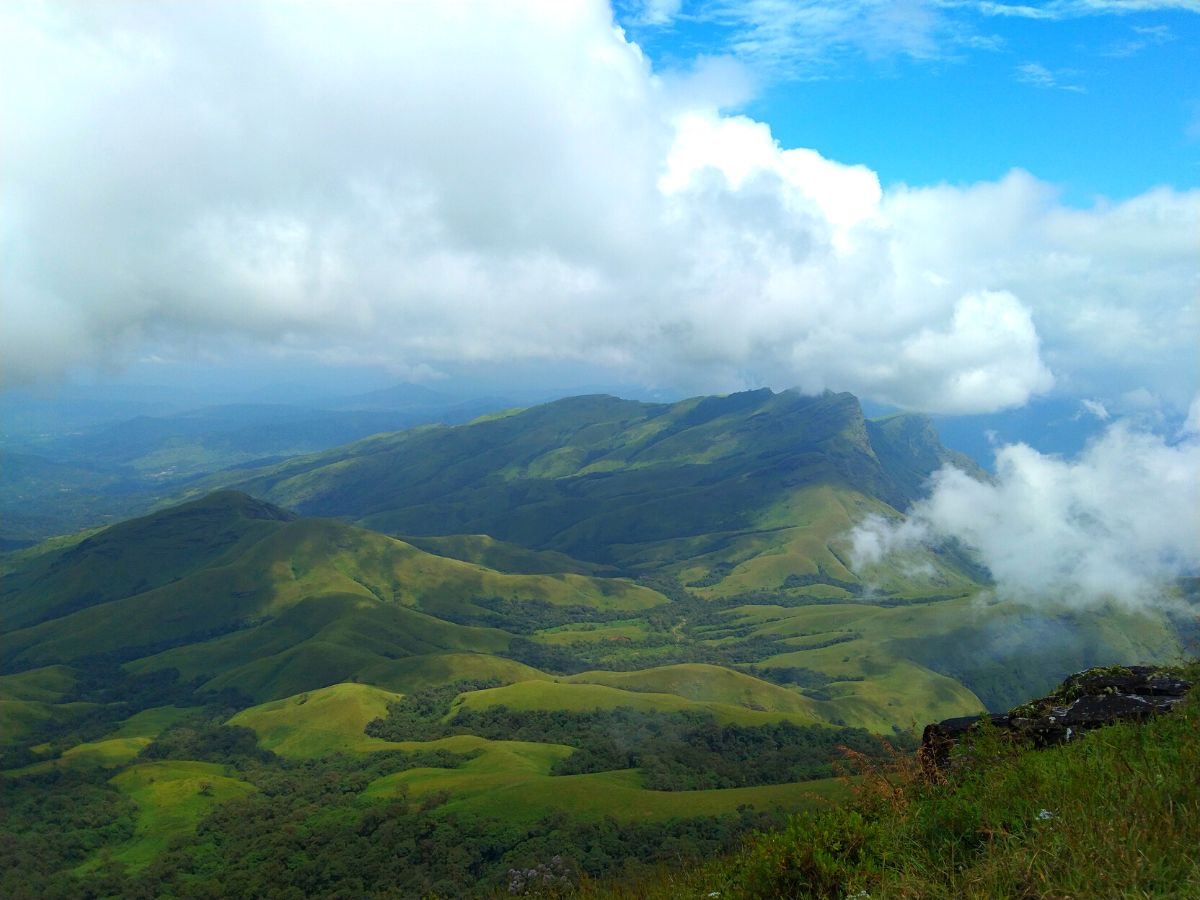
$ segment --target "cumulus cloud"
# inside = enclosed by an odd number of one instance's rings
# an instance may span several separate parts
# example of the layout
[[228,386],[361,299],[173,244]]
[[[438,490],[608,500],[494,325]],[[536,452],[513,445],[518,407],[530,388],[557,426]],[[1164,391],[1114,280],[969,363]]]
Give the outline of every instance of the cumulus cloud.
[[1174,443],[1118,421],[1072,461],[1044,455],[1023,444],[1005,445],[996,451],[996,479],[992,482],[977,481],[960,470],[947,466],[933,476],[929,497],[915,505],[906,519],[897,523],[875,516],[863,522],[852,534],[855,565],[869,566],[918,546],[935,546],[952,538],[976,554],[992,573],[1000,596],[1033,604],[1055,600],[1083,608],[1116,601],[1132,608],[1164,600],[1164,588],[1175,578],[1200,568],[1200,436],[1190,419],[1180,440]]
[[1200,224],[1200,195],[1163,188],[1122,203],[1075,211],[1059,205],[1051,187],[1020,171],[991,184],[883,188],[872,170],[827,159],[814,149],[781,147],[766,124],[720,111],[748,88],[743,72],[719,60],[686,77],[660,77],[599,0],[459,0],[434,4],[7,4],[0,8],[0,100],[5,110],[1,188],[0,355],[7,380],[40,379],[80,364],[117,365],[157,347],[193,346],[227,336],[315,359],[386,359],[395,371],[437,371],[474,362],[543,360],[611,367],[627,379],[705,391],[758,386],[847,389],[894,404],[940,412],[984,411],[1014,406],[1060,382],[1101,397],[1139,384],[1177,403],[1187,403],[1195,321],[1196,260],[1192,238]]

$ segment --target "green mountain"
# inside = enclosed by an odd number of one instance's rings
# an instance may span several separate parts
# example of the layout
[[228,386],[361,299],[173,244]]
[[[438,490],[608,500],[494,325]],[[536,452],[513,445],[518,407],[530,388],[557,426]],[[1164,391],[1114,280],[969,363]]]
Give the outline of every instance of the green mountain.
[[[187,679],[198,677],[258,697],[277,697],[371,673],[372,679],[388,683],[391,664],[404,657],[443,653],[490,653],[507,648],[513,637],[500,629],[458,623],[497,615],[493,609],[475,603],[530,605],[539,610],[580,608],[604,615],[628,615],[666,602],[656,591],[625,581],[572,574],[530,575],[501,573],[470,563],[432,555],[395,539],[329,520],[303,519],[237,492],[223,492],[109,528],[69,546],[33,556],[6,576],[0,595],[5,623],[5,661],[9,670],[107,657],[126,662],[133,671],[175,668]],[[499,661],[497,671],[513,668]]]
[[[395,535],[439,536],[480,533],[533,550],[557,552],[633,574],[669,574],[713,597],[768,589],[786,596],[811,595],[818,584],[831,596],[849,597],[862,585],[845,561],[844,533],[868,511],[894,516],[920,495],[923,481],[946,461],[977,473],[972,462],[943,448],[924,417],[900,416],[877,422],[866,421],[856,398],[845,393],[811,397],[765,390],[652,405],[602,395],[572,398],[455,427],[429,427],[381,436],[221,482],[309,515],[335,516]],[[948,557],[933,561],[939,585],[900,583],[890,586],[901,593],[963,593],[975,587],[969,568]]]

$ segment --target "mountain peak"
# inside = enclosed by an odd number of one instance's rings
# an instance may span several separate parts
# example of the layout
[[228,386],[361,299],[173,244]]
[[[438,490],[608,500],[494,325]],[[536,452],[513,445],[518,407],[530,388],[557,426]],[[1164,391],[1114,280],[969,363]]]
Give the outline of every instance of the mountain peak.
[[295,514],[272,504],[235,489],[222,489],[173,507],[151,514],[157,517],[165,517],[206,513],[249,519],[287,522],[297,518]]

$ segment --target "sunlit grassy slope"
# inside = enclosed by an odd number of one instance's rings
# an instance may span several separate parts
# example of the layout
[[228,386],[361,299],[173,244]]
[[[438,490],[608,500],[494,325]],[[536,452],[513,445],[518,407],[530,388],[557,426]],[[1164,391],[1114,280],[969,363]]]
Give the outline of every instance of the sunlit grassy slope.
[[[692,700],[674,693],[623,690],[601,684],[569,683],[550,681],[531,681],[468,693],[462,696],[455,706],[478,711],[499,705],[516,710],[565,710],[570,711],[609,710],[623,707],[641,711],[658,712],[688,711],[706,713],[721,723],[764,724],[785,719],[808,723],[818,720],[808,711],[770,712],[730,703]],[[804,706],[804,698],[797,696],[798,706]]]
[[[573,776],[551,776],[550,765],[572,753],[572,748],[553,744],[490,740],[466,734],[429,741],[390,742],[367,737],[362,730],[371,719],[385,715],[387,705],[399,695],[361,684],[341,684],[252,707],[236,714],[228,724],[248,727],[257,732],[260,746],[290,758],[315,758],[338,752],[361,754],[390,749],[412,751],[446,750],[456,754],[473,754],[473,758],[459,768],[417,768],[378,778],[362,796],[367,802],[404,792],[413,798],[443,792],[450,797],[443,809],[515,821],[531,821],[556,810],[587,818],[615,816],[623,820],[655,820],[732,812],[740,807],[800,809],[823,798],[839,796],[839,786],[831,780],[737,789],[675,792],[650,791],[642,787],[636,770]],[[587,710],[623,707],[659,712],[690,711],[712,714],[718,721],[752,725],[785,719],[801,722],[812,721],[802,714],[780,715],[746,709],[730,704],[687,700],[669,693],[630,692],[595,685],[528,682],[504,689],[475,691],[462,695],[451,708],[450,721],[461,708],[482,709],[502,703],[513,709]]]
[[679,664],[626,672],[590,671],[571,676],[564,680],[573,683],[604,685],[629,691],[671,694],[691,701],[715,703],[755,710],[792,713],[815,718],[816,703],[797,692],[721,666],[701,664]]
[[634,613],[666,602],[657,592],[625,580],[564,573],[535,575],[503,573],[472,563],[436,556],[395,539],[328,520],[303,520],[237,493],[225,492],[103,531],[71,547],[33,558],[0,587],[0,607],[13,627],[4,636],[7,665],[19,667],[67,663],[97,654],[119,654],[136,671],[176,667],[185,678],[206,677],[214,688],[229,686],[264,699],[343,681],[371,668],[383,683],[405,681],[405,673],[394,665],[404,657],[459,653],[493,653],[507,647],[512,635],[497,628],[455,623],[496,614],[476,601],[591,608],[603,613]]
[[450,798],[443,808],[448,812],[463,812],[516,821],[532,821],[552,812],[566,810],[582,818],[614,817],[620,820],[656,820],[733,812],[743,804],[764,809],[775,808],[800,809],[841,795],[844,787],[833,779],[792,784],[724,790],[663,792],[643,789],[638,773],[632,770],[570,776],[550,776],[550,765],[571,752],[569,747],[512,741],[492,741],[465,735],[428,742],[403,743],[398,746],[412,750],[444,749],[456,753],[477,753],[474,759],[455,769],[418,768],[380,778],[364,792],[364,799],[380,799],[403,791],[415,798],[444,791]]
[[399,695],[364,684],[345,683],[270,702],[243,710],[229,720],[229,724],[251,728],[258,734],[260,746],[284,756],[296,758],[319,757],[338,752],[366,752],[397,746],[389,742],[368,737],[363,730],[370,720],[386,715],[388,703],[397,699]]
[[[200,819],[217,804],[253,792],[251,785],[232,776],[222,766],[211,763],[173,760],[141,763],[125,770],[112,779],[113,783],[138,806],[135,836],[131,840],[110,852],[113,859],[135,869],[145,866],[166,849],[173,839],[192,833]],[[101,861],[94,857],[84,868],[90,868]]]
[[612,567],[589,563],[553,551],[535,551],[485,535],[454,534],[442,536],[421,536],[405,538],[411,544],[436,555],[479,564],[503,572],[533,574],[571,573],[585,575],[606,575],[615,574]]
[[44,773],[57,769],[112,769],[129,763],[163,731],[195,710],[187,707],[164,706],[142,710],[124,721],[112,732],[94,740],[82,742],[68,747],[60,755],[4,773],[15,776]]

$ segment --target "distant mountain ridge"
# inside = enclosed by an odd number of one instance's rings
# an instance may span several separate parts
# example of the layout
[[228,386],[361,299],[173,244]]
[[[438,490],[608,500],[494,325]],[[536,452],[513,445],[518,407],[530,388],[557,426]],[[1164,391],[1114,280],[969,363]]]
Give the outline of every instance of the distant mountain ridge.
[[263,466],[364,438],[432,422],[461,423],[510,404],[499,398],[458,400],[410,385],[327,402],[324,406],[254,403],[226,404],[94,423],[84,420],[73,428],[64,422],[48,422],[45,430],[36,429],[37,417],[20,415],[20,404],[11,404],[0,437],[0,545],[25,546],[40,539],[142,514],[182,491],[191,481],[231,467]]
[[[452,427],[434,426],[374,437],[348,446],[222,479],[220,483],[310,515],[336,516],[395,535],[485,534],[532,549],[553,551],[632,572],[674,570],[683,559],[700,559],[705,571],[685,573],[693,581],[773,551],[768,535],[803,526],[812,551],[787,574],[804,577],[830,572],[831,583],[856,580],[829,545],[866,511],[895,515],[920,496],[928,475],[947,462],[986,478],[968,458],[942,447],[928,418],[906,414],[869,422],[852,394],[803,395],[764,389],[716,397],[700,397],[669,404],[651,404],[598,395],[569,398]],[[824,525],[811,520],[820,509],[831,513]]]

